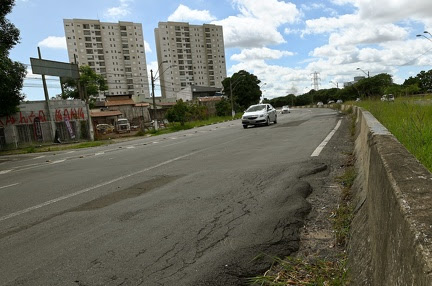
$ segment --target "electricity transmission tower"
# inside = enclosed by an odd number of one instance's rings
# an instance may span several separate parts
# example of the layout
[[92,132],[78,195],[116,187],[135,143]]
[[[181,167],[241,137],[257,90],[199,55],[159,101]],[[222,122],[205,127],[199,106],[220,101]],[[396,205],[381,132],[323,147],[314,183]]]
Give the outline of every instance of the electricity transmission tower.
[[320,82],[319,73],[317,72],[315,72],[310,75],[313,75],[312,80],[313,81],[312,85],[315,91],[319,90],[319,80]]

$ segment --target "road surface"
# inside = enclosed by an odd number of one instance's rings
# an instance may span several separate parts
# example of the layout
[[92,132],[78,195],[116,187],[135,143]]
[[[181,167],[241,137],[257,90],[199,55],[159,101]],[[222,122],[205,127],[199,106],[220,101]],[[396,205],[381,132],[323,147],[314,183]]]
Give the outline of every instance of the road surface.
[[[243,129],[240,120],[232,121],[161,136],[144,138],[108,146],[63,152],[0,157],[0,285],[240,285],[246,283],[249,277],[260,274],[268,268],[273,256],[284,256],[296,251],[299,243],[299,229],[311,208],[305,199],[313,190],[305,178],[328,168],[320,158],[320,152],[326,148],[326,140],[337,140],[337,125],[342,116],[332,109],[294,109],[290,114],[279,114],[278,123],[268,126]],[[334,137],[327,137],[333,131]]]

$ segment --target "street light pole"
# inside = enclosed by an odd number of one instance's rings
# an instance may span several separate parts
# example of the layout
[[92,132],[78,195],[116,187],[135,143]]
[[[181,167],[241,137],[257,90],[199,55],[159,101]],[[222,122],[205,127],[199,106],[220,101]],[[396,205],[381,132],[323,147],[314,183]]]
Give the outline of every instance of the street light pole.
[[420,34],[416,35],[418,37],[423,37],[432,42],[432,38],[432,34],[427,31],[424,31],[424,33],[429,34],[431,37],[428,37],[424,35]]
[[[234,119],[235,114],[233,102],[233,97],[232,90],[233,90],[231,77],[229,78],[230,90],[231,104],[232,118]],[[241,78],[246,75],[242,74],[241,74],[239,78],[233,83],[235,83],[237,82],[238,85],[238,83]],[[237,86],[236,84],[234,87],[235,88]]]
[[357,70],[361,70],[366,76],[367,74],[368,79],[369,77],[369,71],[367,71],[367,73],[363,70],[361,68],[357,68]]
[[[259,102],[259,104],[263,102],[264,98],[264,97],[262,94]],[[260,90],[262,90],[260,89],[268,83],[263,83],[260,87],[259,85]]]

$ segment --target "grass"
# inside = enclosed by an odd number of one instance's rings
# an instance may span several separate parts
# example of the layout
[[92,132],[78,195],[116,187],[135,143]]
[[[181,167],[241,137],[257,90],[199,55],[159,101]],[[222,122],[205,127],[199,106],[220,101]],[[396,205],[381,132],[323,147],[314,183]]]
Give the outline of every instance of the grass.
[[266,274],[252,278],[249,282],[254,285],[266,285],[270,286],[295,285],[316,286],[314,285],[331,286],[339,286],[346,285],[347,279],[346,262],[346,258],[342,258],[336,261],[331,261],[319,259],[308,262],[302,259],[290,257],[284,259],[273,258],[280,270],[275,275],[268,275],[269,270]]
[[[114,140],[99,140],[97,141],[85,142],[77,144],[46,145],[35,145],[27,146],[23,148],[10,150],[0,151],[0,155],[22,154],[27,153],[33,153],[53,151],[57,151],[73,149],[96,147],[98,146],[111,144],[115,142]],[[154,136],[162,135],[190,129],[195,128],[230,120],[232,120],[232,116],[227,116],[223,117],[211,117],[207,120],[203,120],[184,123],[183,127],[180,123],[173,123],[167,126],[167,128],[160,129],[156,130],[158,131],[152,130],[147,134]],[[138,136],[137,137],[146,135],[146,133],[140,131],[134,136]],[[242,113],[236,113],[235,119],[241,118]]]
[[357,105],[371,112],[375,118],[383,124],[405,147],[409,151],[430,171],[432,171],[432,101],[426,98],[413,98],[397,98],[395,102],[385,102],[369,100],[355,103]]

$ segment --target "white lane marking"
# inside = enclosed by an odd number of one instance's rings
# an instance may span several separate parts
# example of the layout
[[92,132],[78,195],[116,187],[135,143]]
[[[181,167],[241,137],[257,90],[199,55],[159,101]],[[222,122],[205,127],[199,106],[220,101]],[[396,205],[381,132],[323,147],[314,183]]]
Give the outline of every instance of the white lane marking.
[[311,157],[315,157],[320,155],[321,152],[326,145],[330,140],[337,130],[341,124],[341,120],[339,120],[335,127],[327,136],[321,143],[314,151],[311,155]]
[[50,162],[52,164],[62,163],[63,162],[67,160],[65,159],[60,159],[62,160],[58,160]]
[[[147,168],[113,179],[109,181],[92,186],[78,191],[73,193],[56,198],[34,206],[18,211],[2,217],[0,217],[0,222],[29,212],[52,204],[73,197],[113,183],[151,170],[191,156],[205,151],[214,147],[209,147],[203,149],[186,154],[163,162]],[[240,137],[223,143],[220,145],[228,144],[241,139],[247,136],[242,136]]]
[[10,172],[13,170],[2,170],[4,171],[0,171],[0,175],[3,174],[5,174]]
[[71,150],[73,151],[69,151],[64,154],[68,154],[76,152],[75,150]]
[[40,156],[33,158],[34,160],[37,159],[38,159],[46,157],[47,156],[44,155]]
[[99,152],[94,154],[96,155],[94,156],[97,156],[105,154],[105,152]]
[[133,173],[119,177],[103,183],[95,185],[91,187],[63,196],[56,198],[34,206],[10,214],[2,217],[0,217],[0,222],[14,217],[43,207],[75,196],[82,194],[101,187],[108,185],[135,175],[146,172],[151,170],[168,164],[181,159],[191,156],[195,154],[203,151],[205,149],[197,151],[185,155],[174,158],[153,166],[148,168],[143,169]]
[[127,146],[126,149],[133,149],[136,147],[132,145],[129,146]]
[[4,186],[1,186],[0,189],[11,187],[19,184],[20,183],[16,183],[8,185]]

